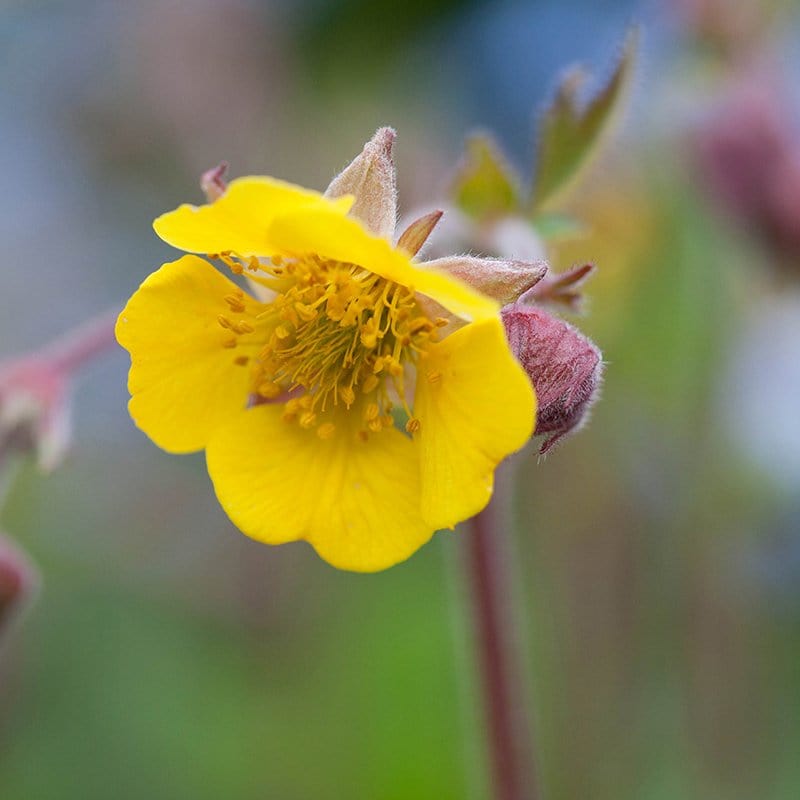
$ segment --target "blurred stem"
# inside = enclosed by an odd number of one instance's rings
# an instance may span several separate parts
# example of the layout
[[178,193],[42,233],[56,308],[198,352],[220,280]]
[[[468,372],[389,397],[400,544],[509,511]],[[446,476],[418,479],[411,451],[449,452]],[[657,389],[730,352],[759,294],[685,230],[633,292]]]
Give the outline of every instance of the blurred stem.
[[40,355],[51,362],[54,367],[68,373],[73,372],[116,343],[114,330],[118,312],[110,310],[84,323],[60,336],[40,351]]
[[495,800],[539,800],[536,776],[534,747],[528,708],[528,696],[522,676],[521,639],[512,602],[517,594],[509,561],[509,528],[510,482],[513,464],[506,463],[498,472],[494,496],[488,506],[472,520],[472,528],[467,537],[466,559],[467,577],[472,598],[472,610],[475,640],[480,669],[487,742],[491,767]]

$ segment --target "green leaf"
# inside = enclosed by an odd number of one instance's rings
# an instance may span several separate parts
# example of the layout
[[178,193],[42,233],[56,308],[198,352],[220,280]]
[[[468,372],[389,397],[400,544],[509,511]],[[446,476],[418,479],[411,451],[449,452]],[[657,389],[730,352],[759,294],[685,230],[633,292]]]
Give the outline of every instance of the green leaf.
[[465,151],[452,188],[452,193],[455,204],[465,213],[480,220],[505,215],[519,210],[520,202],[517,178],[502,155],[498,147],[489,135],[480,133],[471,135],[466,142]]
[[635,28],[628,36],[616,68],[606,83],[594,96],[584,103],[579,101],[579,96],[588,76],[582,68],[573,68],[563,78],[550,107],[546,109],[541,119],[536,160],[536,179],[533,197],[533,210],[537,211],[554,203],[575,180],[597,151],[605,133],[610,129],[616,110],[620,108],[633,72],[639,37]]

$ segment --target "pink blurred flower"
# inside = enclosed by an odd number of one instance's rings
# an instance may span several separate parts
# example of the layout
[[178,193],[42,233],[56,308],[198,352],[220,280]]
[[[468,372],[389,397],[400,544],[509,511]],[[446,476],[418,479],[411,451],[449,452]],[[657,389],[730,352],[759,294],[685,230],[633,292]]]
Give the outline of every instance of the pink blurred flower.
[[793,263],[795,270],[800,251],[800,136],[792,123],[785,99],[768,78],[760,77],[736,88],[697,136],[696,147],[702,174],[711,193],[738,222],[746,226],[771,248],[774,254]]

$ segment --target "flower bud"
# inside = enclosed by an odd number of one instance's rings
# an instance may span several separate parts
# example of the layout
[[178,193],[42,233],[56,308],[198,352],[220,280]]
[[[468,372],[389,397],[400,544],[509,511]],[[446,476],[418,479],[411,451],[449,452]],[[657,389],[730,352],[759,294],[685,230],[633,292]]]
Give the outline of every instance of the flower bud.
[[388,238],[393,236],[396,224],[396,180],[394,163],[392,157],[392,149],[396,133],[391,127],[379,128],[365,145],[362,151],[328,186],[325,195],[330,198],[335,198],[345,195],[351,195],[356,198],[350,213],[359,219],[375,234]]
[[0,452],[34,450],[39,468],[46,472],[51,471],[61,462],[67,451],[71,438],[71,421],[68,379],[67,374],[46,358],[30,356],[17,359],[0,366]]
[[38,584],[38,573],[25,554],[0,532],[0,634],[4,633],[13,617],[24,607],[27,600],[34,594]]
[[537,284],[547,273],[548,267],[545,261],[524,261],[508,259],[484,258],[469,256],[453,256],[426,262],[423,266],[438,269],[469,284],[480,292],[498,301],[503,305],[516,302],[520,296]]
[[506,306],[501,312],[511,350],[525,370],[534,386],[538,400],[536,435],[551,434],[541,445],[540,453],[545,454],[562,438],[582,425],[589,409],[596,397],[602,373],[601,353],[593,343],[570,325],[538,308],[517,304]]

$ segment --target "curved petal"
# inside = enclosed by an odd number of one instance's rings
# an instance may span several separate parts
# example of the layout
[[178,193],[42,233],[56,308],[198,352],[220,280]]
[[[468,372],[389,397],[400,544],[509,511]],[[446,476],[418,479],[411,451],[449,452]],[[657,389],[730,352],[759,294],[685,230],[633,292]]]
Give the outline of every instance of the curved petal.
[[424,521],[419,512],[420,493],[417,452],[411,440],[392,428],[361,441],[357,436],[346,412],[340,416],[334,436],[322,441],[315,433],[282,421],[283,408],[262,405],[241,413],[216,432],[207,445],[208,469],[220,503],[238,528],[250,537],[272,545],[303,539],[309,541],[324,560],[339,568],[357,571],[378,571],[404,560],[431,538],[434,529]]
[[[247,342],[248,336],[240,337],[238,346],[232,349],[221,346],[226,334],[217,321],[218,315],[231,312],[223,297],[239,292],[238,287],[205,261],[195,256],[185,256],[174,262],[167,263],[147,278],[131,298],[119,317],[116,326],[117,341],[132,355],[128,386],[131,396],[129,409],[134,421],[157,445],[170,452],[191,452],[204,447],[210,433],[231,414],[244,407],[247,401],[250,376],[247,366],[236,365],[234,359],[255,353],[257,341]],[[261,306],[245,295],[241,298],[246,310],[240,316],[257,313]]]
[[268,177],[247,177],[232,181],[223,195],[213,203],[201,206],[183,204],[176,209],[160,216],[153,223],[154,230],[162,239],[176,248],[191,252],[206,254],[233,251],[242,256],[268,256],[276,251],[268,235],[270,224],[276,215],[306,207],[323,206],[329,213],[346,214],[352,205],[354,198],[347,196],[331,201],[319,193]]
[[322,208],[308,208],[297,212],[284,214],[276,218],[270,227],[269,239],[278,247],[290,254],[315,253],[328,258],[361,266],[387,279],[408,287],[435,300],[454,314],[467,320],[474,321],[496,317],[500,306],[494,301],[480,294],[464,283],[434,269],[421,269],[414,265],[406,254],[396,249],[385,239],[371,234],[355,219],[336,214]]
[[435,528],[451,527],[481,511],[492,495],[494,467],[506,456],[520,448],[530,439],[535,423],[536,401],[530,381],[509,350],[501,324],[497,319],[465,326],[431,348],[419,362],[414,411],[414,416],[420,420],[421,428],[416,438],[421,449],[422,515]]

